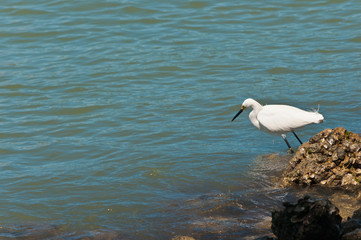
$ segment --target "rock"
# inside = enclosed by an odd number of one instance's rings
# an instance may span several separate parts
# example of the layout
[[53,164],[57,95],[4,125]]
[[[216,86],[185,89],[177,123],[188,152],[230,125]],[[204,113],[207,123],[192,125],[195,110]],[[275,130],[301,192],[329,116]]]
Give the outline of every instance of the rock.
[[361,238],[361,228],[357,228],[359,229],[355,229],[355,230],[344,235],[343,235],[341,239],[344,240],[360,240]]
[[0,226],[0,239],[37,239],[71,239],[94,240],[100,240],[105,239],[109,240],[122,239],[131,239],[127,235],[120,232],[109,230],[101,230],[103,229],[96,230],[73,232],[69,232],[65,231],[61,226],[50,225],[46,224],[29,224],[27,225],[20,225],[4,226]]
[[304,185],[322,184],[323,185],[337,186],[360,185],[361,177],[361,139],[360,135],[348,131],[341,127],[333,129],[326,129],[312,137],[311,137],[309,141],[301,145],[293,157],[290,161],[283,174],[283,185],[299,184]]
[[173,238],[171,239],[173,240],[196,240],[192,237],[186,236],[177,236]]
[[319,240],[326,239],[328,240],[339,239],[340,235],[341,218],[339,214],[339,210],[328,200],[319,200],[311,198],[308,195],[303,198],[298,200],[297,204],[288,203],[284,203],[284,209],[272,211],[272,230],[279,240]]
[[265,236],[261,237],[255,239],[257,240],[276,240],[278,239],[268,236]]
[[354,179],[356,179],[354,175],[350,173],[349,173],[345,175],[344,175],[341,181],[341,185],[350,185],[350,184],[354,185],[358,185],[360,183]]
[[361,208],[361,201],[357,199],[358,193],[360,190],[359,186],[352,189],[348,189],[344,191],[340,189],[327,189],[331,192],[333,192],[331,195],[327,194],[329,200],[339,209],[339,213],[342,218],[342,219],[346,220],[350,218],[355,215],[355,210]]
[[352,218],[349,218],[342,226],[342,240],[357,240],[361,239],[361,208],[356,211],[353,214]]

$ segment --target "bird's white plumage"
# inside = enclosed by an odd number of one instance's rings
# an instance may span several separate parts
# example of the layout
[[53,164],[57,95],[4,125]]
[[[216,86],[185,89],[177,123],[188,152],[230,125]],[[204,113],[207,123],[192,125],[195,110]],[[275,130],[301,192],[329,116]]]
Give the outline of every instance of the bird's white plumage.
[[251,108],[253,109],[249,115],[250,120],[252,124],[262,131],[272,134],[277,134],[281,135],[294,130],[313,123],[321,123],[324,119],[322,115],[317,112],[313,112],[305,111],[295,107],[286,105],[267,105],[263,106],[256,101],[249,98],[244,101],[241,108]]
[[302,127],[312,123],[319,123],[321,118],[319,113],[315,112],[310,112],[299,109],[295,107],[284,105],[267,105],[262,107],[261,111],[258,112],[257,119],[260,124],[260,130],[261,130],[278,134],[282,134]]

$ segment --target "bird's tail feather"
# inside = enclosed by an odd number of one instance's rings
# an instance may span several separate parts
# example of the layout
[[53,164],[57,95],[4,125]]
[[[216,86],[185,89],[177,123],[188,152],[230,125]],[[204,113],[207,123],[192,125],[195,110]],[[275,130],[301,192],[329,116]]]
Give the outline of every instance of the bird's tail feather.
[[310,112],[312,113],[312,117],[313,121],[311,122],[318,124],[318,123],[322,123],[324,120],[324,119],[323,115],[317,112]]
[[318,108],[316,109],[311,109],[314,111],[310,113],[313,113],[313,123],[317,123],[316,124],[324,122],[324,118],[322,114],[319,113],[320,107],[319,103],[318,106]]

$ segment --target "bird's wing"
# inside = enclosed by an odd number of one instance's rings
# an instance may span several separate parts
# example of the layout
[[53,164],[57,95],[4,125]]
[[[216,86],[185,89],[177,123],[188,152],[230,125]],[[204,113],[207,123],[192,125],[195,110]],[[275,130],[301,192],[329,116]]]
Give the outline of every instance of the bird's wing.
[[285,133],[304,126],[313,122],[311,118],[312,112],[308,112],[291,106],[283,105],[267,105],[262,108],[262,110],[258,113],[257,118],[261,125],[268,131],[275,133]]

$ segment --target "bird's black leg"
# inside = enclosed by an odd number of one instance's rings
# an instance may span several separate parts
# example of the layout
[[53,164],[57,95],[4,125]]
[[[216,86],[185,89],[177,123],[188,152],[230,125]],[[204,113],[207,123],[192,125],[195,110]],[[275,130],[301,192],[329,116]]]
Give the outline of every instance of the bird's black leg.
[[297,139],[300,143],[301,144],[303,144],[301,140],[299,138],[293,130],[292,132]]
[[286,143],[289,149],[292,149],[287,139],[286,140],[286,136],[287,135],[283,134],[281,135],[284,140]]

